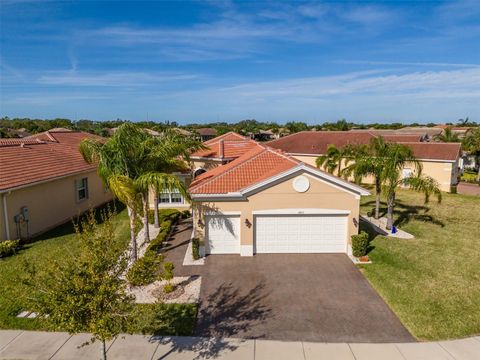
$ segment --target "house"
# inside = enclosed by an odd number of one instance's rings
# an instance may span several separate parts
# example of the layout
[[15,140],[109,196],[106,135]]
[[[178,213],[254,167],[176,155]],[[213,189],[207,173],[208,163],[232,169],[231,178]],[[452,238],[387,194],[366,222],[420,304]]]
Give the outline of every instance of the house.
[[206,141],[211,139],[217,136],[217,132],[215,129],[211,128],[198,128],[200,129],[196,129],[196,132],[199,136],[201,141]]
[[[388,141],[400,143],[409,147],[413,150],[414,154],[421,162],[423,169],[423,174],[430,176],[438,181],[441,190],[447,192],[451,191],[451,187],[457,184],[457,180],[459,172],[459,161],[461,144],[457,143],[440,143],[411,141],[417,139],[414,137],[410,138],[410,135],[385,134],[379,135],[377,133],[369,131],[350,131],[346,132],[338,131],[326,131],[310,132],[307,131],[294,134],[269,142],[269,146],[279,149],[305,163],[315,166],[315,161],[317,157],[326,153],[328,145],[332,144],[338,148],[342,148],[350,144],[360,145],[369,143],[372,138],[376,136],[382,136]],[[404,168],[404,174],[412,172],[412,166]]]
[[367,190],[309,165],[279,150],[261,144],[257,145],[226,164],[213,168],[197,177],[191,184],[189,189],[192,199],[195,236],[205,240],[206,254],[239,254],[243,256],[250,256],[257,253],[351,253],[351,236],[358,233],[360,196],[370,194]]
[[81,141],[87,137],[95,137],[95,135],[63,129],[56,129],[19,139],[0,139],[0,240],[32,237],[71,220],[87,210],[112,200],[112,195],[105,187],[97,174],[96,165],[85,162],[78,149]]
[[207,141],[202,144],[207,148],[194,152],[190,157],[192,164],[193,176],[195,177],[213,168],[227,163],[237,158],[253,148],[258,146],[257,142],[234,132],[229,132]]

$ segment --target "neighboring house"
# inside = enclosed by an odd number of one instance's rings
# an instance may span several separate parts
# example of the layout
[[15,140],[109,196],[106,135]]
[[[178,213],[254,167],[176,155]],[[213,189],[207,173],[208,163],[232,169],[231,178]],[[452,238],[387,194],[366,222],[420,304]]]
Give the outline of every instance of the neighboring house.
[[217,132],[215,129],[211,128],[198,128],[200,129],[196,129],[196,132],[199,136],[201,141],[206,141],[212,139],[217,136]]
[[227,163],[239,157],[258,145],[258,143],[248,138],[234,132],[230,132],[202,143],[207,149],[202,149],[195,152],[190,156],[192,163],[193,176],[195,177],[213,168]]
[[87,133],[71,131],[66,129],[57,129],[34,135],[21,139],[0,139],[0,240],[32,237],[73,219],[90,208],[95,207],[112,200],[112,195],[105,187],[97,174],[96,165],[92,165],[85,162],[78,148],[83,138],[96,136]]
[[279,150],[259,144],[227,164],[212,169],[198,176],[189,187],[193,202],[194,226],[195,235],[205,241],[207,254],[239,254],[245,256],[250,256],[256,253],[351,253],[351,235],[358,234],[360,197],[370,193],[365,189],[306,164]]
[[[371,131],[350,131],[346,132],[336,131],[325,131],[311,132],[307,131],[294,134],[269,142],[269,146],[280,149],[299,160],[310,165],[315,166],[315,161],[317,157],[326,153],[328,145],[332,144],[338,148],[342,148],[350,144],[368,144],[373,137],[378,136],[383,136],[386,140],[403,144],[411,148],[416,156],[421,162],[423,169],[423,174],[430,176],[437,180],[441,190],[447,192],[451,191],[451,186],[457,184],[459,168],[460,148],[462,144],[456,143],[438,143],[411,141],[416,139],[409,136],[390,134],[384,134],[380,135]],[[405,167],[404,172],[405,176],[413,170],[409,167]]]

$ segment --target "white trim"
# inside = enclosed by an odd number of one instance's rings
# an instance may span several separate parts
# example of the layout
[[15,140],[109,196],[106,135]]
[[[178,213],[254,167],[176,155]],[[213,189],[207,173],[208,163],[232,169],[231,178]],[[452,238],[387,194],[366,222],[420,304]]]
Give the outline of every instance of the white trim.
[[319,156],[324,155],[320,153],[316,154],[298,153],[289,153],[287,152],[288,155],[293,156],[300,156],[315,157],[315,158]]
[[425,159],[419,158],[416,160],[426,162],[444,163],[455,163],[458,161],[456,160],[451,160],[433,159]]
[[221,212],[210,210],[204,213],[205,216],[220,216],[224,215],[225,216],[241,216],[242,212],[240,211],[227,211]]
[[210,157],[191,156],[190,157],[191,160],[202,161],[216,161],[221,162],[226,161],[230,161],[235,159],[235,157],[226,157],[222,158]]
[[274,182],[294,174],[300,171],[304,171],[319,178],[327,181],[330,185],[335,186],[336,183],[340,189],[345,190],[354,194],[365,195],[370,195],[371,193],[365,189],[350,183],[344,180],[331,175],[319,170],[310,167],[305,165],[304,163],[300,163],[299,165],[277,175],[269,178],[265,180],[242,190],[241,194],[246,196],[250,193],[255,191]]
[[191,196],[192,200],[203,201],[203,199],[209,200],[214,199],[220,199],[224,200],[235,199],[245,199],[245,197],[239,192],[229,192],[231,193],[219,194],[191,194]]
[[352,212],[349,210],[332,209],[314,208],[291,208],[287,209],[273,209],[252,211],[252,215],[304,215],[302,214],[309,215],[348,215]]
[[251,245],[240,245],[240,255],[243,256],[253,256],[253,244]]

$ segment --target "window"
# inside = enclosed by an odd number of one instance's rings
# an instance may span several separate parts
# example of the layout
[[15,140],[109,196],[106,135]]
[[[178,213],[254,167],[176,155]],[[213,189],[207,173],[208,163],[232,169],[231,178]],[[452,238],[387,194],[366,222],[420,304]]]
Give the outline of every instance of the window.
[[159,203],[162,204],[183,204],[184,202],[183,198],[180,193],[176,192],[171,192],[173,193],[163,193],[159,194]]
[[81,179],[76,181],[76,191],[77,201],[88,199],[88,178],[83,178]]

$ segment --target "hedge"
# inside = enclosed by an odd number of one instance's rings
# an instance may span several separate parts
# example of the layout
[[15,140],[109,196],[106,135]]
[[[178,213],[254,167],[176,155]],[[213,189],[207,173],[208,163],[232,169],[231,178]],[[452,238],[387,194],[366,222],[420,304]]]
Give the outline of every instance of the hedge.
[[200,257],[199,249],[200,245],[200,241],[199,238],[193,238],[192,241],[192,256],[194,260],[198,260]]
[[[172,221],[173,222],[177,221],[182,215],[182,214],[183,213],[176,209],[160,209],[159,212],[159,222],[161,223],[167,219]],[[152,224],[154,223],[154,210],[150,210],[149,209],[148,214],[149,223]]]
[[352,238],[352,252],[353,256],[357,257],[361,257],[366,255],[368,250],[369,242],[369,238],[368,233],[364,232],[363,230],[360,234],[356,235],[352,235],[351,240]]

